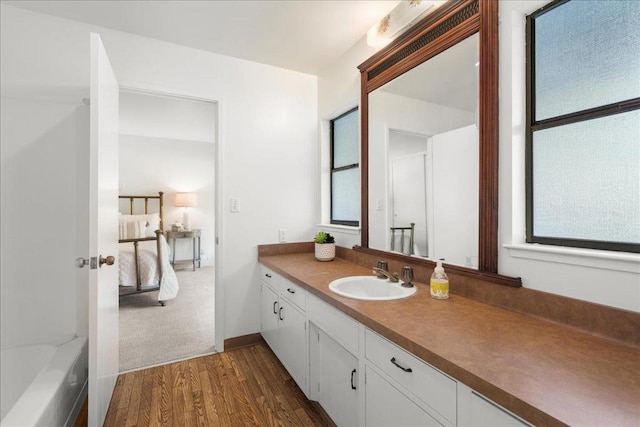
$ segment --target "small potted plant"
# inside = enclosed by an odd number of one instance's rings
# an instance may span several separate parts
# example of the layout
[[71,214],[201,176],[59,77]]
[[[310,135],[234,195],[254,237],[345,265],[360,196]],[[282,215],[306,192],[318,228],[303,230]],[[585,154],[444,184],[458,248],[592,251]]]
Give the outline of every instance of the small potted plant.
[[316,234],[314,239],[315,243],[315,258],[319,261],[332,261],[335,257],[335,241],[334,237],[327,233],[321,231]]

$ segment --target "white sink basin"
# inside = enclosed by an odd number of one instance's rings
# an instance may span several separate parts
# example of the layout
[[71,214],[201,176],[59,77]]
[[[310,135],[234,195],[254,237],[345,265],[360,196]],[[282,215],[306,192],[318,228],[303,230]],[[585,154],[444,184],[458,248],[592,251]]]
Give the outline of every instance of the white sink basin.
[[401,286],[401,282],[391,282],[387,280],[378,279],[374,276],[351,276],[332,281],[329,285],[329,289],[336,294],[347,297],[362,300],[391,300],[405,298],[413,295],[416,291],[416,287],[406,288]]

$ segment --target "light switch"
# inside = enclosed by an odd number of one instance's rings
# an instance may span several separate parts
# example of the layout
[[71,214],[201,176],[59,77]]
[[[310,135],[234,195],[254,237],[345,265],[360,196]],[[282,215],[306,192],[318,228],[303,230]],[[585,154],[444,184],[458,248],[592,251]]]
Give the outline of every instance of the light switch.
[[230,201],[230,210],[232,213],[236,213],[240,212],[239,199],[235,198],[231,198]]

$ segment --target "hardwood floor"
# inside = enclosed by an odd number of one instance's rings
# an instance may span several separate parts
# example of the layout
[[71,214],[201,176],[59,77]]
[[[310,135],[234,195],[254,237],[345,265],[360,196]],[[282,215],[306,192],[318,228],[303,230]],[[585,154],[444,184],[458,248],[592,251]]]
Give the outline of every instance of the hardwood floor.
[[305,426],[327,426],[333,424],[316,404],[308,400],[266,344],[262,344],[119,375],[104,426]]

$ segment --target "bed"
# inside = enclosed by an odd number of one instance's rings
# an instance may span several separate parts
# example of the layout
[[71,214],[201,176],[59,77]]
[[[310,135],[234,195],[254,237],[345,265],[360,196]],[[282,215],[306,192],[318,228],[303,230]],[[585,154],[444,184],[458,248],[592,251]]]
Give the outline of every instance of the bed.
[[[138,196],[120,195],[119,236],[119,277],[120,297],[146,292],[158,291],[158,301],[163,307],[168,300],[176,297],[178,290],[178,283],[173,269],[169,261],[169,249],[163,231],[163,192],[158,192],[158,196]],[[129,212],[123,214],[123,210]]]

